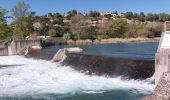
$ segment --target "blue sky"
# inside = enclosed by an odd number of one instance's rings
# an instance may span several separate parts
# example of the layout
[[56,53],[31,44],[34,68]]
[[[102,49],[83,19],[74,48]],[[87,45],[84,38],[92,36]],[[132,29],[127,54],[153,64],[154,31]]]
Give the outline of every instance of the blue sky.
[[[75,9],[83,13],[86,12],[90,11],[88,10],[106,11],[113,11],[124,12],[128,11],[139,12],[143,12],[147,13],[149,12],[158,13],[163,12],[170,13],[170,0],[22,0],[23,1],[24,1],[30,5],[32,11],[36,11],[37,15],[43,15],[49,12],[58,12],[63,13],[73,9]],[[0,7],[5,8],[8,10],[9,10],[16,4],[21,0],[18,0],[0,0]]]

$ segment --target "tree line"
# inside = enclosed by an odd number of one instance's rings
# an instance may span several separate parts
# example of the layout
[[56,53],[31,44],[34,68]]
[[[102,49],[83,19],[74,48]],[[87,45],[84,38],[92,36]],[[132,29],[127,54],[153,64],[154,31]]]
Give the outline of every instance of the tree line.
[[[74,10],[68,11],[68,12],[64,14],[58,13],[49,13],[45,15],[39,16],[37,16],[35,12],[31,11],[30,10],[30,5],[22,1],[20,1],[9,11],[5,10],[7,9],[0,8],[0,40],[5,40],[25,38],[31,37],[42,36],[48,36],[52,37],[56,39],[66,40],[73,39],[71,40],[88,39],[94,40],[96,39],[119,38],[129,38],[146,37],[151,38],[160,36],[162,31],[163,31],[163,22],[166,21],[170,20],[170,15],[165,13],[155,14],[151,13],[145,14],[142,12],[138,14],[138,13],[129,12],[123,13],[121,15],[116,12],[101,14],[100,12],[94,11],[90,11],[87,13],[83,14]],[[6,22],[9,18],[13,20],[10,24]],[[7,13],[11,13],[11,16],[8,16]]]

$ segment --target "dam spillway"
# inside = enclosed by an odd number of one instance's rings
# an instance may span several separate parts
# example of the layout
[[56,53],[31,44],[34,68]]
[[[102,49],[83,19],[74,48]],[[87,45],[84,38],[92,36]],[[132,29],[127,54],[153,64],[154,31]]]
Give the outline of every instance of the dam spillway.
[[[46,100],[56,99],[65,100],[88,100],[94,99],[99,100],[126,100],[128,97],[128,100],[136,100],[142,97],[150,94],[153,92],[154,86],[152,83],[152,78],[141,80],[137,80],[131,79],[125,80],[120,76],[112,77],[108,77],[103,73],[99,73],[99,75],[91,73],[92,74],[87,74],[81,70],[76,70],[76,67],[73,67],[74,62],[69,65],[65,65],[61,63],[54,63],[50,61],[54,55],[58,50],[57,48],[61,49],[62,48],[67,48],[64,46],[60,47],[56,47],[51,47],[45,48],[39,52],[39,55],[34,55],[36,52],[33,51],[33,55],[30,54],[30,58],[26,58],[21,56],[4,56],[0,57],[0,66],[2,66],[0,69],[0,89],[3,91],[0,91],[0,99],[5,100],[14,99],[18,98],[22,100],[26,99],[35,100],[39,99]],[[132,58],[131,54],[136,54],[136,56],[132,59],[139,60],[135,57],[143,58],[140,60],[148,60],[154,61],[152,53],[146,54],[145,51],[154,53],[154,49],[150,49],[154,46],[156,48],[158,44],[152,43],[144,43],[140,44],[115,44],[99,45],[95,45],[91,46],[91,45],[82,46],[79,48],[83,48],[84,51],[80,54],[72,54],[72,56],[77,56],[78,58],[82,56],[86,55],[93,58],[99,58],[105,60],[113,58],[114,51],[116,54],[115,59],[118,59],[121,55],[121,57],[125,57],[129,56],[128,59]],[[126,53],[133,50],[135,53]],[[81,59],[79,64],[83,63]],[[102,65],[105,69],[107,66]],[[65,61],[69,61],[66,57]],[[69,59],[69,55],[67,56]],[[127,52],[124,51],[127,50]],[[117,52],[120,51],[120,53]]]
[[[98,75],[103,76],[103,75],[111,77],[124,76],[124,78],[131,79],[129,78],[138,79],[145,79],[153,76],[154,72],[154,54],[156,51],[158,44],[159,43],[141,43],[139,44],[114,44],[94,45],[90,45],[80,46],[80,48],[83,48],[83,52],[77,53],[69,53],[62,63],[64,65],[72,66],[72,68],[77,69],[75,70],[81,71],[87,74],[93,75]],[[34,58],[51,60],[59,49],[66,48],[68,47],[63,46],[56,46],[58,47],[52,46],[54,47],[49,47],[38,53],[34,51],[29,54],[28,56],[34,57]],[[119,54],[118,51],[122,51]]]
[[68,54],[64,61],[61,63],[64,65],[68,65],[73,67],[74,69],[85,72],[88,74],[100,75],[101,77],[102,75],[114,77],[119,76],[121,76],[128,79],[144,79],[152,77],[155,71],[154,68],[154,60],[150,60],[132,59],[116,57],[112,57],[96,56],[80,54],[70,53],[72,54]]

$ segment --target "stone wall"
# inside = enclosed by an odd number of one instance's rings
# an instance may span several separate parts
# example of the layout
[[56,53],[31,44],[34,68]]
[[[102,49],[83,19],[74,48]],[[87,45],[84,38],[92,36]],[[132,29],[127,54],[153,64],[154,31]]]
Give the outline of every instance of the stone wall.
[[153,95],[140,99],[143,100],[170,100],[170,72],[164,72],[160,79],[160,80],[154,91]]

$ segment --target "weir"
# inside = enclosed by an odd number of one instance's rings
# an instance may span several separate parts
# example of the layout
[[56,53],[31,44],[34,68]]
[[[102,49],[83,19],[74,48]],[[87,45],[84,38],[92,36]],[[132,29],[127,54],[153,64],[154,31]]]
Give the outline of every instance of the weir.
[[71,66],[75,69],[83,72],[87,74],[94,75],[114,77],[122,76],[122,78],[127,79],[144,79],[152,77],[154,73],[154,60],[148,60],[134,59],[115,57],[109,57],[99,56],[80,54],[79,54],[72,53],[68,54],[64,61],[63,60],[62,64],[67,66],[67,65]]

